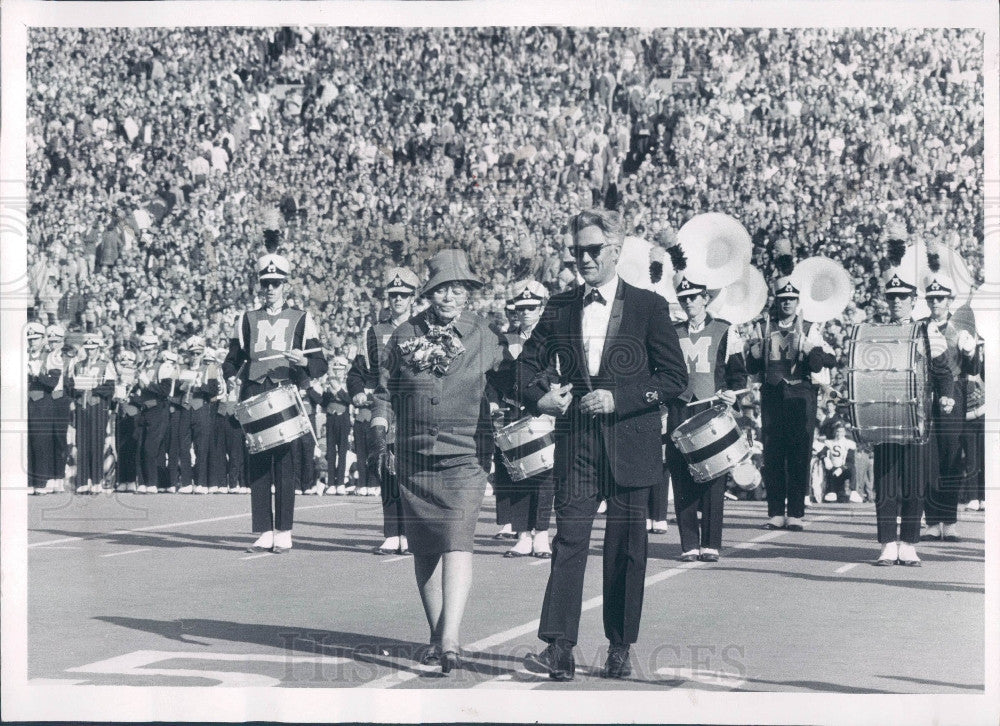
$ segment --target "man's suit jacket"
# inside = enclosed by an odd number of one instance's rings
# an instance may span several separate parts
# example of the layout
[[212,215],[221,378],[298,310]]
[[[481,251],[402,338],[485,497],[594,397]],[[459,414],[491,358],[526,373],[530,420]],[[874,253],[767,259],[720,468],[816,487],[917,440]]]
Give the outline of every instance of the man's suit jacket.
[[[616,484],[622,487],[646,487],[662,482],[664,476],[661,449],[660,404],[681,395],[687,384],[687,370],[665,299],[655,293],[637,288],[619,280],[610,318],[598,375],[589,376],[582,336],[583,286],[552,297],[517,361],[517,384],[522,402],[537,415],[537,404],[551,382],[573,383],[573,400],[567,413],[556,421],[555,477],[568,479],[580,443],[584,440],[583,429],[596,421]],[[580,412],[579,398],[597,388],[609,390],[615,399],[615,413],[596,417]]]

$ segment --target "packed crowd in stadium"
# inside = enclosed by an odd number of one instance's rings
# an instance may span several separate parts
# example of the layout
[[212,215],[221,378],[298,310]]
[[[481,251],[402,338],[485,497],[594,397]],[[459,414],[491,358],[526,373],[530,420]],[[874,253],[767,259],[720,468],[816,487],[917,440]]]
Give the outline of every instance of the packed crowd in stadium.
[[461,248],[486,284],[473,303],[502,327],[510,284],[530,277],[554,292],[576,284],[566,222],[576,210],[594,206],[620,210],[629,234],[651,240],[702,212],[723,212],[739,219],[753,237],[754,263],[770,277],[774,241],[789,240],[798,259],[822,253],[845,266],[857,288],[848,311],[825,325],[825,337],[840,361],[849,324],[886,315],[879,293],[880,264],[887,237],[936,242],[957,251],[980,282],[983,235],[982,39],[974,32],[952,29],[588,29],[538,28],[159,28],[31,30],[28,59],[28,253],[33,320],[64,326],[71,342],[95,332],[110,357],[152,334],[159,349],[180,350],[193,335],[217,349],[226,347],[239,311],[261,304],[254,266],[260,254],[278,250],[293,266],[288,301],[312,313],[328,360],[354,359],[365,329],[379,318],[387,269],[400,265],[424,276],[426,261],[441,247]]

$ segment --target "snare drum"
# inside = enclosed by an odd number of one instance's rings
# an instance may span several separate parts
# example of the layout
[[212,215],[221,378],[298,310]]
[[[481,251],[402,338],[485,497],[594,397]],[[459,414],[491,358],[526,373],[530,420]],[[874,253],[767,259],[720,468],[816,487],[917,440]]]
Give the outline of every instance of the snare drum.
[[537,417],[526,417],[501,428],[495,433],[495,442],[501,453],[501,458],[513,481],[521,481],[550,470],[554,464],[555,444],[553,434],[555,423],[554,417],[547,415]]
[[723,475],[751,457],[751,450],[746,437],[740,429],[729,407],[724,405],[717,405],[695,415],[678,426],[671,434],[672,441],[685,460],[694,481],[704,483]]
[[927,340],[921,323],[900,324],[862,324],[855,326],[849,341],[848,398],[850,421],[860,440],[872,444],[901,443],[925,443],[929,434],[931,397],[929,389]]
[[310,423],[295,389],[290,386],[282,386],[256,395],[236,404],[234,415],[243,429],[248,449],[251,454],[259,453],[293,441],[311,431]]

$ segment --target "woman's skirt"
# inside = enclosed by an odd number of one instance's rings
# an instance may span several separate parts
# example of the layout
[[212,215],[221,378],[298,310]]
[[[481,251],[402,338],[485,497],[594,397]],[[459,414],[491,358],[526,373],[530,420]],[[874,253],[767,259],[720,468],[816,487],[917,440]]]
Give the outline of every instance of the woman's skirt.
[[473,551],[475,530],[487,483],[487,475],[474,454],[455,456],[414,456],[398,460],[398,480],[403,509],[404,527],[410,550],[416,554],[438,554],[450,551]]

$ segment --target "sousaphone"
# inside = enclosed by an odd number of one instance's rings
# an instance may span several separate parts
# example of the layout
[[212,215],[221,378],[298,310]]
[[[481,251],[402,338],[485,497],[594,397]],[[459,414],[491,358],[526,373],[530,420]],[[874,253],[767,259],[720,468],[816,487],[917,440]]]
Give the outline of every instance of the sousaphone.
[[800,292],[800,311],[803,319],[808,322],[821,323],[837,317],[845,310],[853,296],[854,286],[847,271],[838,263],[824,256],[814,256],[796,264],[791,276],[792,282]]
[[748,322],[758,316],[766,304],[768,295],[768,287],[760,271],[749,265],[744,268],[743,276],[722,289],[719,293],[707,306],[707,310],[714,318],[723,319],[734,325]]
[[684,273],[689,280],[713,290],[723,288],[739,280],[750,263],[752,254],[752,243],[750,235],[740,222],[731,216],[720,213],[706,213],[695,216],[683,225],[677,233],[677,239],[687,259],[687,266]]

